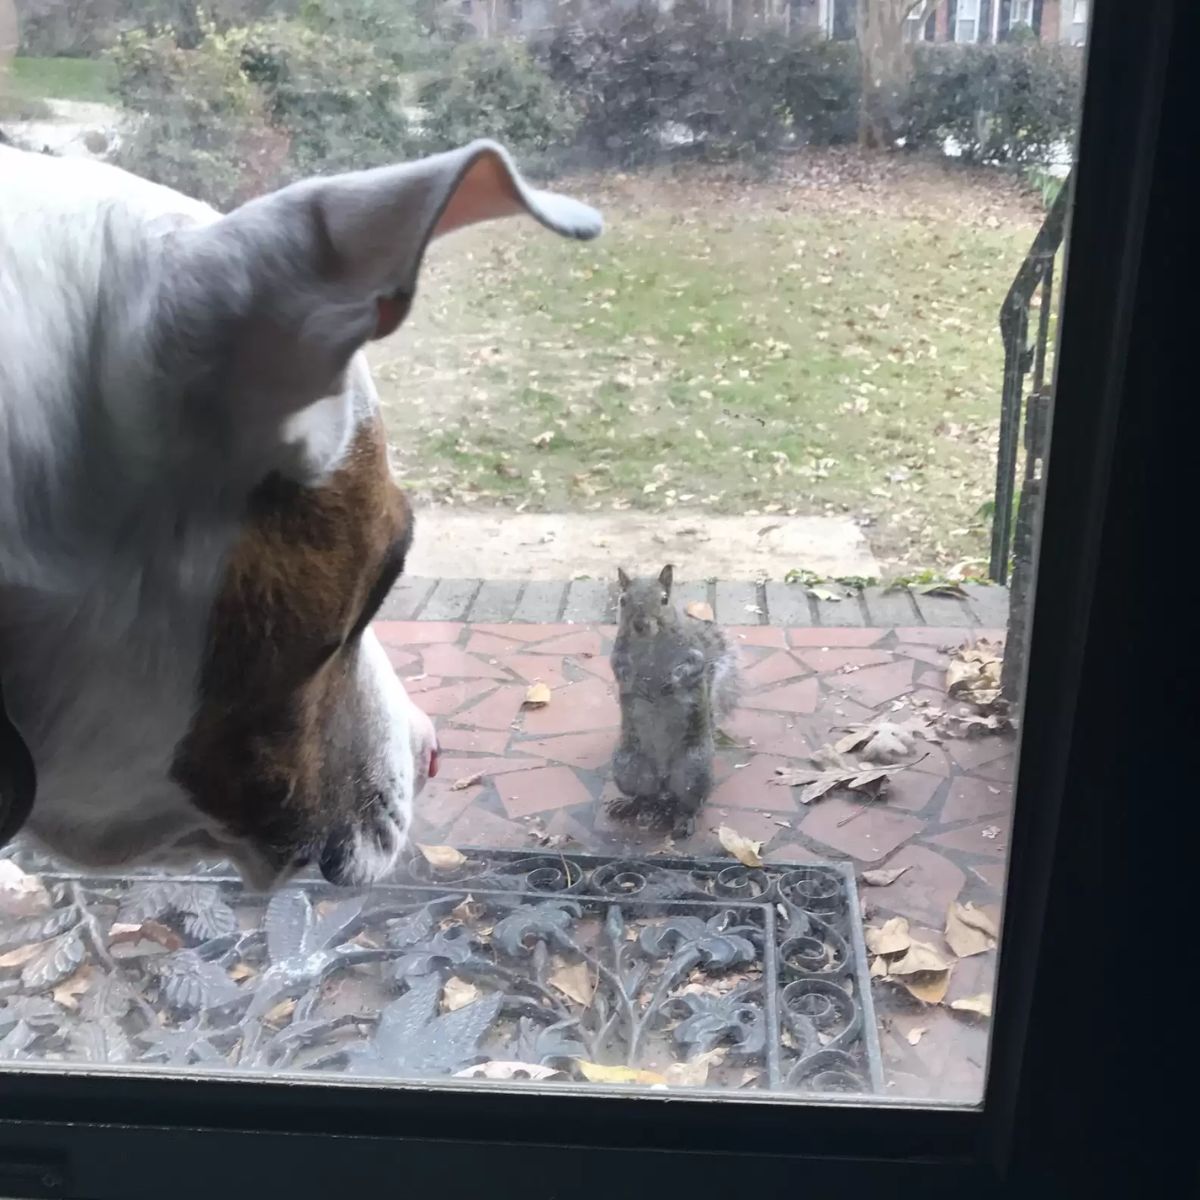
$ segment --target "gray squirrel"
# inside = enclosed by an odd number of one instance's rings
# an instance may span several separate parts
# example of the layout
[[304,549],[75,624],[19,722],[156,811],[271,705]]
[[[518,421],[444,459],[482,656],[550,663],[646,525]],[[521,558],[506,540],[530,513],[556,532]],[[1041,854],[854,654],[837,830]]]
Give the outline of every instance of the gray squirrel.
[[620,741],[613,760],[614,780],[623,797],[609,807],[618,819],[644,815],[670,825],[675,837],[689,836],[694,828],[696,814],[712,790],[715,737],[719,723],[735,708],[740,690],[736,654],[717,625],[682,615],[672,601],[673,567],[668,564],[655,579],[634,578],[618,568],[619,598],[618,629],[610,661],[618,687],[621,718]]

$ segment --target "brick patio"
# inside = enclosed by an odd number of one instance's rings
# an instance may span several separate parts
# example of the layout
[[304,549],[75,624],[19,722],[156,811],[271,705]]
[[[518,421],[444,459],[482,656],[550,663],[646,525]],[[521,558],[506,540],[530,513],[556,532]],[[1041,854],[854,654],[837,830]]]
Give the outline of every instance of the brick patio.
[[[689,841],[679,843],[608,819],[602,802],[613,794],[609,765],[620,718],[607,659],[615,626],[593,621],[380,620],[376,628],[409,691],[437,722],[443,752],[441,773],[419,800],[415,836],[420,842],[513,848],[553,845],[605,854],[722,854],[714,830],[722,823],[765,843],[763,856],[783,863],[850,858],[858,868],[909,866],[896,884],[861,889],[871,924],[896,914],[908,917],[914,936],[938,945],[951,900],[971,901],[997,917],[1007,849],[1015,743],[1005,736],[945,742],[895,779],[886,801],[869,804],[835,795],[804,808],[787,788],[770,783],[776,767],[807,767],[809,752],[839,737],[843,726],[884,714],[909,715],[917,699],[943,706],[946,648],[976,637],[1003,638],[1002,590],[982,601],[888,593],[873,605],[869,595],[850,605],[804,600],[804,589],[790,588],[791,610],[810,620],[767,624],[771,607],[753,615],[762,623],[726,625],[740,649],[746,687],[742,705],[725,727],[742,745],[719,752],[716,788]],[[988,1025],[942,1007],[925,1007],[889,983],[876,985],[875,999],[890,1088],[897,1096],[976,1101],[981,1095]],[[492,585],[475,582],[459,611],[527,611],[535,598],[564,611],[586,611],[577,585]],[[947,1001],[991,990],[995,952],[960,960],[952,973]],[[765,594],[763,585],[741,585],[745,598],[718,584],[705,596],[729,616]],[[552,703],[541,709],[522,709],[526,688],[536,680],[552,688]],[[869,616],[886,603],[905,624],[868,624]],[[926,608],[942,613],[943,625],[920,624]],[[587,603],[609,605],[596,584]],[[481,782],[455,791],[454,783],[478,774]],[[815,624],[835,613],[850,619],[843,624]],[[433,587],[421,603],[426,614],[438,591]]]

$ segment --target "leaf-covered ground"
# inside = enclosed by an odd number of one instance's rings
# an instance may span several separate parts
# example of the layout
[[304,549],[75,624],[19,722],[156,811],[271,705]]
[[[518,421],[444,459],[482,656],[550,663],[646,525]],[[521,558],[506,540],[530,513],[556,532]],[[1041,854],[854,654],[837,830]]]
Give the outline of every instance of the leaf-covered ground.
[[697,509],[720,513],[850,513],[863,524],[876,555],[890,572],[947,567],[985,555],[1003,360],[997,325],[998,308],[1041,219],[1040,206],[1005,175],[944,164],[846,153],[808,154],[771,182],[732,181],[713,169],[578,178],[559,184],[603,207],[608,224],[604,238],[582,247],[561,242],[528,221],[478,227],[435,245],[411,322],[373,352],[399,476],[427,502],[541,511]]

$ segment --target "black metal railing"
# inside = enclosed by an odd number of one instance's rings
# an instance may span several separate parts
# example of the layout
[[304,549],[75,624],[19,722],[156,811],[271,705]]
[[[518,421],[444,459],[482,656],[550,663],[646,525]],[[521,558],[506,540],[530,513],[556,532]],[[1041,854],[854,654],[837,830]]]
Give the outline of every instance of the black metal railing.
[[[1024,424],[1024,448],[1023,491],[1035,490],[1046,448],[1052,385],[1046,374],[1056,257],[1062,244],[1074,175],[1073,169],[1064,181],[1000,308],[999,323],[1004,349],[1004,367],[989,574],[994,583],[1008,583],[1010,557],[1013,553],[1018,459],[1018,437]],[[1030,313],[1035,295],[1040,299],[1035,332],[1030,342]]]

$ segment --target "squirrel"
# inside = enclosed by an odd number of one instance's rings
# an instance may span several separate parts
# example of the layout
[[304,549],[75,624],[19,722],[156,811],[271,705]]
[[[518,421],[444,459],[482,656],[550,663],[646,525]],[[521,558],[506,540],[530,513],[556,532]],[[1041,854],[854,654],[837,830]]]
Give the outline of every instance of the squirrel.
[[626,818],[646,813],[670,822],[675,837],[687,837],[693,832],[696,814],[712,790],[715,733],[720,722],[735,708],[740,690],[736,655],[722,631],[712,623],[683,616],[672,601],[673,567],[668,564],[655,579],[633,578],[619,567],[618,629],[610,661],[618,687],[621,717],[620,740],[613,760],[614,780],[623,797],[609,807],[615,817]]

